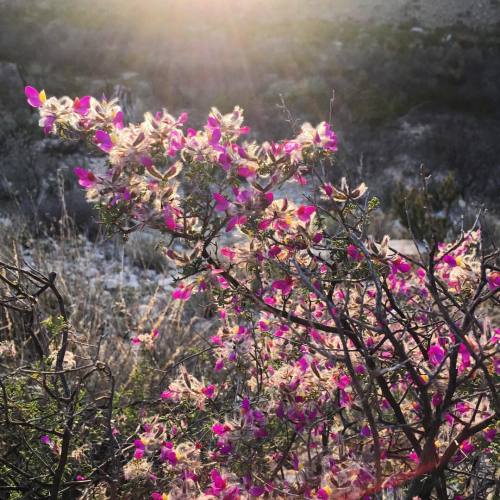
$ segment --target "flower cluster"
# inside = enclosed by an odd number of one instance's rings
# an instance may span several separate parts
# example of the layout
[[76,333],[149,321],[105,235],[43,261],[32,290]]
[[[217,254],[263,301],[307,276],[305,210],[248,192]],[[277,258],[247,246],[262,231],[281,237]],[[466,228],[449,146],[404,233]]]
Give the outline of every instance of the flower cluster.
[[[367,498],[385,488],[406,487],[413,495],[428,499],[437,482],[421,481],[422,476],[445,477],[449,463],[458,467],[471,462],[480,451],[490,453],[498,416],[497,376],[500,372],[498,345],[500,331],[486,314],[500,288],[496,254],[483,255],[480,230],[474,229],[448,245],[430,241],[419,259],[393,251],[388,236],[379,242],[366,235],[366,223],[375,205],[368,197],[365,183],[351,188],[343,178],[337,186],[331,180],[337,139],[329,124],[304,125],[295,139],[260,143],[244,140],[248,133],[240,107],[225,115],[213,108],[201,129],[186,128],[188,116],[173,117],[166,110],[145,116],[141,124],[125,124],[118,103],[86,97],[56,99],[27,87],[28,104],[40,109],[41,125],[46,132],[86,140],[107,156],[108,171],[98,173],[76,166],[77,179],[106,222],[125,233],[147,227],[165,233],[165,254],[176,263],[183,277],[172,294],[173,300],[186,301],[194,294],[204,294],[217,312],[218,332],[210,338],[212,367],[201,380],[185,369],[160,393],[161,410],[145,415],[127,468],[146,461],[153,498],[251,498],[263,496],[282,498]],[[289,182],[307,186],[303,200],[291,200],[285,195]],[[138,336],[132,343],[151,343],[154,337]]]

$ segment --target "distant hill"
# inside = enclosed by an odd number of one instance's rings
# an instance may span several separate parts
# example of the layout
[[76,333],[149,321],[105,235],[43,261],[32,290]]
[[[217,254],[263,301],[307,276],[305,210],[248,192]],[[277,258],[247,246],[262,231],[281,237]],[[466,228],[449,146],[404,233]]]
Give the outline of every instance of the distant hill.
[[316,122],[328,118],[330,98],[335,89],[334,125],[340,136],[339,168],[332,174],[367,178],[375,193],[389,201],[389,186],[397,179],[412,182],[422,163],[437,176],[452,172],[465,202],[486,202],[490,206],[499,206],[500,174],[500,0],[147,0],[77,0],[0,0],[0,170],[0,199],[13,191],[11,176],[20,175],[18,166],[7,168],[14,163],[12,149],[27,150],[15,140],[27,132],[29,141],[40,139],[39,131],[28,128],[33,120],[22,100],[23,80],[45,89],[50,95],[113,94],[118,87],[129,101],[132,115],[139,119],[144,111],[165,106],[173,112],[188,111],[193,124],[200,124],[212,104],[226,111],[236,104],[243,105],[254,138],[280,138],[294,134],[278,105],[284,100],[295,119]]

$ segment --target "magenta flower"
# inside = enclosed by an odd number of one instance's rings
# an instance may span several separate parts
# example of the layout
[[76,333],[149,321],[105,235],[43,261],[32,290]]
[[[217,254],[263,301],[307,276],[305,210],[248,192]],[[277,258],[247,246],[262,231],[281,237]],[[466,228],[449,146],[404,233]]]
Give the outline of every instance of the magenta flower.
[[281,251],[281,247],[275,245],[271,247],[268,252],[268,256],[271,258],[275,258],[279,255]]
[[450,267],[455,267],[457,266],[457,262],[455,258],[452,255],[448,254],[444,256],[442,260]]
[[192,292],[192,288],[190,287],[181,286],[176,289],[172,291],[172,299],[174,300],[178,300],[187,301],[190,297]]
[[273,281],[272,286],[271,284],[272,289],[281,291],[283,295],[287,295],[291,293],[293,285],[293,280],[290,278],[285,278],[287,279],[282,279]]
[[411,267],[409,263],[400,257],[398,256],[392,263],[392,272],[394,273],[399,272],[404,273],[408,273],[411,269]]
[[358,262],[362,261],[364,259],[364,255],[359,251],[355,245],[351,244],[349,244],[347,248],[347,253],[350,258],[355,261]]
[[221,254],[228,258],[229,260],[233,260],[235,258],[236,254],[236,252],[230,248],[228,247],[224,247],[222,248],[221,249]]
[[221,137],[221,132],[220,128],[217,127],[212,129],[210,138],[209,142],[212,146],[217,145],[219,144]]
[[485,439],[488,443],[491,443],[494,439],[495,438],[497,433],[496,429],[492,427],[493,428],[489,428],[484,431],[483,435]]
[[109,153],[112,149],[114,145],[111,136],[106,132],[102,130],[96,130],[94,137],[94,141],[99,148],[104,152]]
[[229,201],[223,196],[219,193],[213,193],[213,197],[216,202],[215,209],[215,210],[224,212],[225,211],[229,208]]
[[327,183],[323,185],[322,188],[324,192],[327,197],[331,197],[332,196],[334,191],[333,189],[333,185],[331,183]]
[[330,498],[330,494],[331,490],[330,488],[319,488],[316,494],[316,498],[320,500],[327,500]]
[[231,165],[232,162],[231,157],[228,153],[224,152],[219,155],[218,160],[219,163],[226,172],[230,169]]
[[137,439],[135,440],[134,441],[134,448],[135,446],[134,458],[138,460],[142,458],[144,458],[143,457],[145,453],[145,446],[142,440],[141,439]]
[[208,399],[213,399],[215,396],[216,385],[211,384],[207,386],[206,386],[201,389],[201,391],[205,396]]
[[367,437],[371,437],[372,433],[370,428],[368,425],[364,425],[361,429],[360,431],[360,435],[367,438]]
[[465,440],[460,446],[461,449],[463,453],[468,454],[472,453],[475,449],[475,447],[469,440]]
[[223,346],[223,342],[221,337],[219,335],[215,335],[210,337],[210,341],[214,344],[219,346]]
[[152,158],[148,155],[142,155],[140,159],[140,163],[147,169],[149,169],[153,166],[153,162]]
[[351,384],[351,380],[350,377],[344,374],[338,378],[337,385],[338,388],[343,390]]
[[301,371],[304,372],[309,368],[309,362],[307,358],[308,357],[304,355],[299,359],[297,363]]
[[113,120],[113,125],[114,125],[116,129],[123,129],[124,125],[123,122],[123,113],[122,111],[118,111],[114,117]]
[[29,86],[25,86],[25,93],[27,100],[28,104],[33,107],[38,108],[42,107],[46,100],[46,95],[44,90],[39,92],[36,88]]
[[428,354],[429,358],[429,362],[434,366],[438,366],[441,364],[445,357],[445,352],[442,347],[438,344],[433,344],[429,347]]
[[431,401],[433,406],[436,407],[440,406],[443,400],[443,396],[441,393],[437,392],[432,396],[432,397]]
[[499,288],[500,288],[500,272],[491,272],[487,278],[489,288],[493,291]]
[[74,172],[77,176],[79,180],[79,184],[86,189],[93,187],[96,183],[97,180],[94,174],[90,171],[80,167],[75,167]]
[[55,120],[56,122],[56,116],[52,115],[46,115],[42,120],[42,124],[44,133],[47,135],[53,131]]
[[170,231],[175,231],[177,228],[177,217],[182,213],[180,211],[169,204],[166,204],[163,209],[163,214],[165,225]]
[[217,470],[213,469],[210,473],[211,481],[211,486],[207,493],[213,495],[217,497],[225,490],[227,486],[227,482],[225,480]]
[[255,486],[251,486],[248,491],[251,497],[258,497],[262,496],[265,492],[265,488],[262,486],[257,486],[253,485]]
[[247,178],[255,176],[255,172],[251,167],[247,166],[241,166],[243,167],[239,167],[237,172],[240,177]]
[[44,435],[40,437],[40,439],[41,443],[48,446],[52,446],[54,444],[48,435]]
[[166,441],[160,450],[160,461],[165,462],[169,461],[170,465],[174,466],[177,464],[178,460],[177,456],[174,450],[173,449],[173,443],[169,441]]
[[219,436],[223,436],[225,434],[229,431],[230,431],[230,427],[226,424],[217,423],[212,426],[212,432],[217,435]]
[[230,218],[226,227],[226,232],[230,232],[235,227],[240,225],[244,225],[247,221],[248,220],[246,216],[240,215],[234,215],[234,216]]
[[90,101],[91,97],[89,96],[85,96],[81,98],[76,97],[74,100],[73,107],[74,111],[82,116],[88,115],[87,114],[90,108]]
[[301,205],[297,210],[296,213],[298,217],[302,222],[309,223],[312,215],[314,214],[316,210],[315,206],[309,205],[310,206],[305,205]]
[[163,391],[160,396],[162,400],[168,400],[173,398],[174,394],[172,391],[168,390],[164,391]]
[[168,498],[169,498],[167,494],[158,492],[153,492],[151,495],[151,500],[168,500]]

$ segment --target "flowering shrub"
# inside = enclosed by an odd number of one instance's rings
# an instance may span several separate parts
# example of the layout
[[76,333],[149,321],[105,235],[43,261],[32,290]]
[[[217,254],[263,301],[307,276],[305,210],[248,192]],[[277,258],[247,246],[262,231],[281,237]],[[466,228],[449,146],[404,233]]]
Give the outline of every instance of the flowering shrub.
[[[493,324],[492,307],[498,304],[500,273],[496,260],[499,252],[483,248],[480,229],[474,228],[448,244],[430,240],[417,259],[394,251],[387,236],[379,243],[366,234],[367,224],[378,200],[368,198],[364,183],[352,188],[344,178],[338,186],[330,182],[338,139],[328,123],[304,124],[295,139],[260,143],[241,140],[248,132],[240,107],[225,116],[213,107],[202,129],[186,128],[187,115],[172,116],[165,111],[145,115],[143,123],[125,125],[117,101],[89,97],[56,99],[27,86],[28,104],[39,109],[43,131],[69,139],[82,139],[107,156],[107,171],[97,173],[76,165],[74,174],[106,224],[125,234],[147,227],[164,233],[164,253],[177,264],[180,276],[172,298],[187,302],[194,294],[203,294],[217,312],[218,332],[210,338],[211,367],[199,378],[182,367],[177,378],[159,390],[161,404],[144,410],[131,448],[123,448],[120,477],[125,491],[147,491],[151,498],[371,498],[390,488],[404,488],[408,496],[448,498],[464,493],[468,476],[477,461],[493,461],[499,405],[497,389],[500,360],[497,350],[500,329]],[[287,186],[293,182],[305,187],[300,203],[286,197]],[[44,436],[47,445],[55,453],[50,436]]]

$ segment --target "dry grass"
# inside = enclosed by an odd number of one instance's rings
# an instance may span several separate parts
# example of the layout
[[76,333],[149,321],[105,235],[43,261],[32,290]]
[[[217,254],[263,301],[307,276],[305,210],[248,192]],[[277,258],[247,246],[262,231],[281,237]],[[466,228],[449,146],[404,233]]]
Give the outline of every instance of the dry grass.
[[[179,359],[206,340],[213,325],[197,315],[191,305],[187,312],[183,303],[171,301],[171,288],[173,273],[163,260],[154,260],[153,248],[157,244],[154,238],[140,240],[137,236],[130,247],[118,239],[90,241],[78,234],[66,219],[59,238],[50,237],[32,238],[25,222],[2,220],[0,226],[3,237],[0,243],[0,260],[22,265],[29,265],[46,275],[57,272],[56,283],[65,300],[71,323],[70,349],[79,365],[97,355],[112,368],[118,387],[125,389],[130,385],[138,367],[146,362],[150,373],[150,392],[154,394],[165,388],[152,386],[167,375]],[[9,345],[16,345],[19,356],[30,356],[19,343],[21,323],[13,316],[2,319],[0,337],[6,352]],[[42,296],[38,305],[38,321],[40,322],[54,314],[54,304]],[[130,340],[141,335],[145,341],[136,347]],[[150,340],[153,330],[158,330],[158,338]]]

